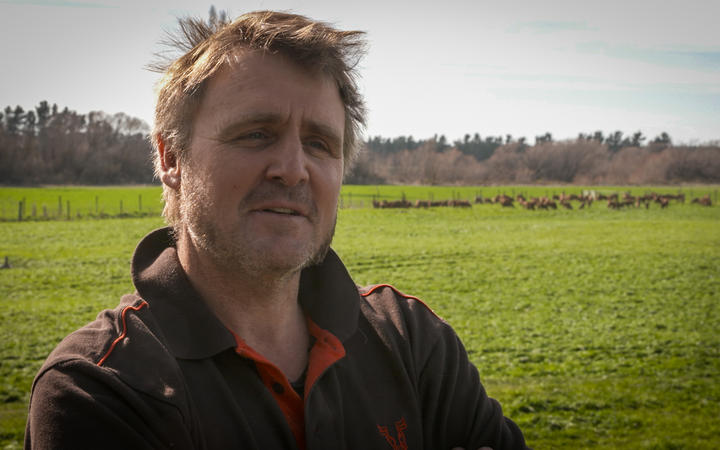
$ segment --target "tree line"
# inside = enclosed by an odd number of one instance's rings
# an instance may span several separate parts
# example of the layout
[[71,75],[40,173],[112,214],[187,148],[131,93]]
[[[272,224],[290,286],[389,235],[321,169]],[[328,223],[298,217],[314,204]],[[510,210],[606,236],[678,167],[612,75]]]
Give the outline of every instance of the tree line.
[[[670,136],[664,132],[650,140],[639,131],[627,135],[620,131],[579,133],[576,139],[556,141],[550,132],[536,136],[532,146],[525,137],[501,136],[482,136],[477,132],[451,142],[443,135],[418,140],[410,136],[387,138],[376,136],[366,139],[365,148],[345,182],[352,184],[464,184],[469,185],[519,183],[631,184],[720,183],[720,147],[717,143],[704,145],[674,145]],[[42,101],[33,109],[25,110],[21,106],[7,107],[0,113],[0,185],[82,184],[147,184],[155,182],[150,160],[149,127],[145,122],[122,113],[110,114],[99,111],[83,114]]]
[[35,108],[26,110],[19,106],[5,108],[0,114],[0,185],[78,184],[96,185],[103,184],[145,184],[153,182],[153,172],[150,162],[149,127],[145,122],[122,113],[112,114],[96,111],[81,115],[65,107],[60,109],[57,104],[50,105],[47,101],[41,101]]
[[[482,137],[478,132],[471,135],[466,133],[462,139],[453,141],[452,146],[444,135],[436,135],[429,139],[423,140],[416,140],[411,136],[401,136],[394,138],[384,138],[380,136],[374,136],[367,140],[366,145],[369,151],[382,154],[388,154],[406,150],[414,150],[426,144],[431,143],[440,151],[453,147],[465,154],[474,156],[478,161],[489,159],[497,148],[508,144],[515,143],[527,147],[527,139],[523,137],[515,138],[510,134],[503,136],[488,136]],[[616,152],[626,147],[640,147],[647,139],[640,130],[630,135],[626,135],[620,130],[610,133],[606,136],[601,130],[590,133],[578,133],[577,141],[588,141],[606,145],[610,151]],[[655,147],[660,147],[664,148],[672,145],[672,140],[668,133],[663,132],[649,142]],[[554,142],[552,133],[546,132],[545,134],[535,136],[535,145]]]
[[511,135],[482,137],[476,133],[472,136],[468,134],[450,144],[444,136],[421,140],[403,136],[392,139],[377,137],[369,139],[352,172],[346,181],[353,184],[446,184],[469,185],[498,184],[548,184],[552,183],[594,185],[603,184],[649,184],[720,183],[720,145],[713,143],[702,145],[674,145],[668,133],[664,132],[649,141],[640,131],[627,135],[620,131],[605,134],[600,131],[579,134],[575,139],[556,141],[550,132],[537,136],[531,146],[524,137],[515,139]]

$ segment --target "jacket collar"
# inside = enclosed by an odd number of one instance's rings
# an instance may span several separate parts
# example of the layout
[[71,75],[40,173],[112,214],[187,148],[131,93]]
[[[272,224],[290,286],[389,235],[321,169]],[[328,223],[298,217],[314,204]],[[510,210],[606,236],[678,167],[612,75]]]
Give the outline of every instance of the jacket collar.
[[[134,253],[132,264],[132,276],[138,295],[147,301],[166,339],[169,349],[176,357],[186,359],[203,359],[237,345],[231,333],[212,312],[192,286],[179,261],[171,228],[161,228],[150,233],[141,240]],[[357,327],[360,300],[357,288],[335,251],[329,250],[322,263],[302,270],[300,280],[299,301],[305,311],[318,326],[330,332],[343,342],[350,337]]]

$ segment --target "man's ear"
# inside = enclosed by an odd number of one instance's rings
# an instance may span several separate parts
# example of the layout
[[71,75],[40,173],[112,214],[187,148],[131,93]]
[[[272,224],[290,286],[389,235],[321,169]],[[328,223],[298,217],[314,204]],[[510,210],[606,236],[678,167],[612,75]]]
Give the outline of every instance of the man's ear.
[[163,183],[169,187],[175,189],[180,189],[181,171],[180,162],[175,151],[173,151],[170,145],[158,134],[156,137],[157,147],[160,163],[160,178]]

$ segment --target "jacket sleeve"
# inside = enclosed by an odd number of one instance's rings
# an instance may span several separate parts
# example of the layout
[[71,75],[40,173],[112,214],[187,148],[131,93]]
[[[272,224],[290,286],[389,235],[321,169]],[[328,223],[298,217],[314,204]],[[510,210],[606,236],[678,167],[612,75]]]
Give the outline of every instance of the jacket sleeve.
[[514,422],[504,417],[500,404],[495,400],[488,397],[480,381],[477,369],[469,360],[465,348],[456,334],[447,323],[435,323],[433,327],[440,334],[432,346],[423,352],[422,364],[419,371],[419,389],[421,394],[423,407],[423,419],[426,429],[426,448],[451,448],[456,446],[471,450],[486,446],[494,450],[527,448],[522,432]]
[[35,381],[31,397],[25,437],[25,449],[137,449],[142,450],[171,448],[178,449],[193,448],[191,441],[176,408],[158,401],[132,389],[110,372],[87,361],[70,361],[55,365],[40,373]]

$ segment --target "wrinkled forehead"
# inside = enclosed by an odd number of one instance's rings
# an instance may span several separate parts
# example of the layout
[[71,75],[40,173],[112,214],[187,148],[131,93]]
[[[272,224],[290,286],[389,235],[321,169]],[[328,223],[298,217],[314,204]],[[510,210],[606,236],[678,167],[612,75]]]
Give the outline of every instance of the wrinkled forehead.
[[323,91],[329,94],[322,97],[328,102],[343,105],[342,94],[337,82],[331,75],[319,68],[284,53],[239,47],[227,53],[223,62],[206,81],[206,88],[220,84],[232,84],[235,89],[244,89],[255,84],[290,84],[295,91],[310,90],[321,86]]
[[320,55],[313,55],[302,52],[298,50],[281,48],[275,49],[254,48],[241,44],[237,44],[236,46],[225,53],[220,69],[232,70],[236,68],[252,64],[267,58],[279,60],[285,63],[293,66],[312,78],[323,78],[333,82],[339,89],[339,83],[327,64],[322,63]]
[[337,85],[330,77],[315,70],[308,71],[282,55],[273,54],[257,51],[245,51],[229,57],[227,62],[208,80],[203,97],[195,118],[195,125],[213,123],[214,128],[226,126],[225,122],[236,121],[238,117],[257,116],[293,117],[317,124],[315,128],[331,129],[339,142],[343,141],[345,121],[345,109]]
[[[200,82],[195,86],[191,95],[193,99],[191,116],[194,120],[198,108],[205,98],[209,87],[218,83],[218,79],[227,78],[228,73],[243,74],[252,74],[254,66],[267,60],[279,62],[293,68],[295,73],[303,74],[309,79],[314,79],[320,81],[338,93],[340,101],[344,106],[343,94],[338,81],[322,64],[314,65],[312,60],[302,58],[293,52],[251,48],[243,44],[236,44],[233,48],[226,51],[219,60],[210,63],[210,57],[206,55],[201,56],[194,64],[197,68],[207,63],[205,74]],[[235,81],[241,81],[243,76],[238,76]]]

